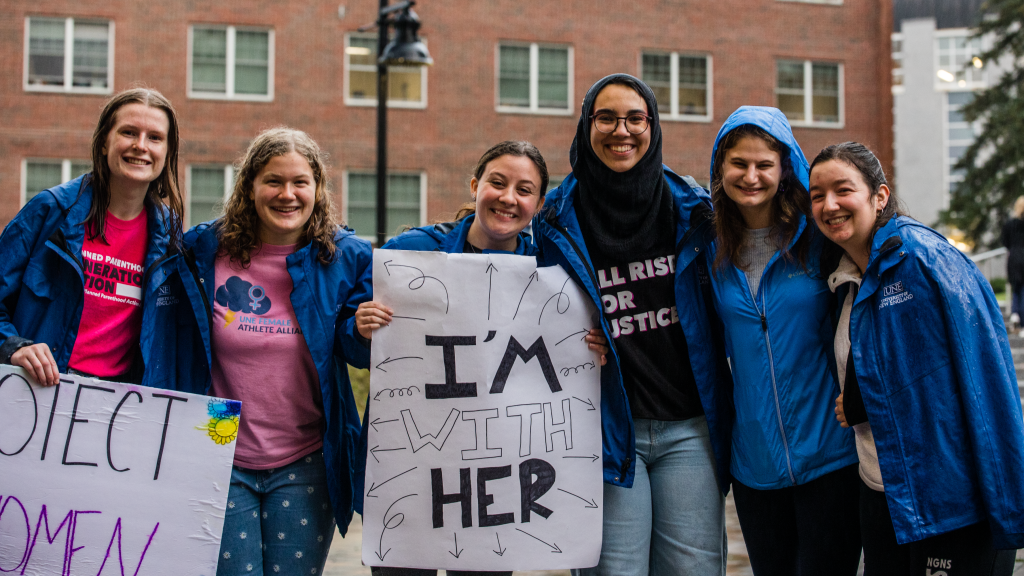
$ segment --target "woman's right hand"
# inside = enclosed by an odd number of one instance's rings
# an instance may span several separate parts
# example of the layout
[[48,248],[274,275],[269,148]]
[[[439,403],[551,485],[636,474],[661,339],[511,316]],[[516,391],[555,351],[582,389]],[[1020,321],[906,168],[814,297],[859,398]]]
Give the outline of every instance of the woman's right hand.
[[43,386],[57,385],[59,378],[59,371],[48,345],[40,343],[19,348],[11,357],[11,364],[25,369],[36,382]]
[[360,303],[355,314],[357,330],[362,337],[368,340],[372,339],[372,331],[390,324],[392,318],[393,310],[379,303],[372,301]]
[[839,421],[841,427],[846,428],[850,427],[846,419],[844,410],[843,405],[843,396],[841,393],[836,399],[836,405],[835,412],[837,421]]

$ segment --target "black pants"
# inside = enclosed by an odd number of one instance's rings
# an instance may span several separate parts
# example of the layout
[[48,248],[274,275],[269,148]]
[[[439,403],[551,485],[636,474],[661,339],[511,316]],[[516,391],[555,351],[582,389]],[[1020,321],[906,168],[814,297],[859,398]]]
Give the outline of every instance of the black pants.
[[856,465],[851,465],[801,485],[773,490],[761,490],[750,488],[738,482],[733,483],[734,499],[752,570],[755,576],[852,576],[857,573],[861,548],[858,515],[859,478]]
[[[406,568],[371,567],[371,576],[436,576],[438,570],[433,570]],[[511,576],[513,572],[487,572],[459,571],[447,570],[447,576]]]
[[976,524],[918,541],[898,545],[885,495],[873,490],[861,482],[860,515],[865,561],[865,576],[1010,576],[1014,567],[1015,550],[993,550],[990,531],[986,523]]

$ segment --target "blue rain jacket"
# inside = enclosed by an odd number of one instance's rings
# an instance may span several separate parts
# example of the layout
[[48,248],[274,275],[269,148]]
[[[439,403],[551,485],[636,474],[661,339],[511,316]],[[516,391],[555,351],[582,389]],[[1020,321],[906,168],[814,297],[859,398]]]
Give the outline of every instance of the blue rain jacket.
[[[456,222],[442,223],[411,229],[393,238],[384,244],[383,249],[418,251],[438,251],[446,253],[463,253],[469,230],[476,215],[470,215]],[[359,468],[356,473],[356,511],[362,514],[363,508],[363,494],[365,486],[365,467],[368,445],[368,430],[370,422],[370,398],[368,398],[364,416],[357,461]],[[512,254],[530,256],[535,254],[536,250],[529,237],[525,233],[520,233],[516,250]],[[484,250],[483,253],[493,253],[498,251]]]
[[[358,304],[371,298],[371,248],[368,242],[357,238],[351,230],[340,229],[335,234],[336,260],[327,266],[318,261],[318,252],[313,244],[301,248],[286,258],[288,270],[293,282],[291,301],[300,328],[317,370],[326,422],[323,444],[329,494],[340,533],[344,536],[352,517],[357,446],[360,428],[359,418],[345,363],[361,368],[369,366],[369,343],[356,333],[354,315]],[[146,287],[141,345],[147,361],[143,385],[207,395],[212,383],[210,333],[215,286],[214,267],[218,246],[215,221],[195,226],[185,234],[182,251],[171,253],[157,264]]]
[[[61,373],[66,373],[78,333],[84,302],[84,279],[82,259],[82,248],[85,237],[85,221],[92,205],[93,191],[88,174],[39,193],[11,220],[0,237],[0,359],[9,363],[10,356],[23,344],[47,343]],[[166,208],[146,202],[149,236],[144,265],[147,276],[153,264],[167,251],[168,235],[165,223]]]
[[[709,275],[709,247],[714,238],[710,197],[692,178],[678,176],[665,166],[664,172],[672,193],[677,220],[676,245],[675,300],[681,327],[686,339],[690,361],[707,421],[716,462],[716,474],[721,492],[727,494],[729,485],[730,436],[733,424],[732,385],[721,339],[720,322],[713,306]],[[636,456],[634,427],[609,323],[601,312],[603,306],[597,280],[573,206],[579,182],[570,174],[558,188],[548,193],[545,208],[534,220],[533,233],[539,252],[538,258],[546,265],[560,264],[589,295],[598,313],[594,325],[601,325],[612,349],[601,372],[602,394],[601,398],[604,482],[628,488],[633,484]]]
[[[807,270],[798,261],[785,259],[776,251],[765,268],[756,294],[752,294],[743,271],[731,263],[712,275],[716,307],[721,317],[733,375],[733,396],[736,413],[733,429],[731,472],[736,481],[755,489],[773,489],[802,484],[858,461],[852,434],[837,425],[832,408],[840,390],[834,374],[833,319],[835,298],[818,268],[821,245],[820,233],[801,216],[798,232],[787,248],[792,251],[799,240],[811,244]],[[759,126],[789,148],[789,163],[806,191],[808,187],[808,164],[783,113],[775,108],[744,106],[732,114],[721,128],[715,142],[713,159],[725,134],[746,123]]]
[[[876,444],[887,501],[898,542],[907,543],[980,522],[989,523],[995,548],[1024,548],[1024,423],[1014,367],[1002,315],[990,286],[975,265],[938,233],[907,217],[895,217],[874,235],[868,266],[851,312],[850,331],[856,375]],[[838,289],[840,301],[845,299],[848,286]]]

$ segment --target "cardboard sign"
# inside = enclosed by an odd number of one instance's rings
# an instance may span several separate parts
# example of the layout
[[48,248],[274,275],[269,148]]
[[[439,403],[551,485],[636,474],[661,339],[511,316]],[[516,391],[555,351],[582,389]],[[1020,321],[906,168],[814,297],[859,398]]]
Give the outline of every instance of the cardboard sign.
[[595,321],[595,306],[560,267],[538,268],[534,258],[509,255],[475,255],[379,250],[374,253],[374,299],[394,309],[393,323],[373,333],[369,410],[370,423],[363,523],[363,560],[366,565],[467,570],[529,570],[596,566],[601,549],[603,492],[600,396],[600,360],[583,339]]
[[134,575],[215,576],[240,413],[240,402],[61,374],[58,386],[41,387],[31,383],[20,368],[0,365],[0,571],[28,575]]

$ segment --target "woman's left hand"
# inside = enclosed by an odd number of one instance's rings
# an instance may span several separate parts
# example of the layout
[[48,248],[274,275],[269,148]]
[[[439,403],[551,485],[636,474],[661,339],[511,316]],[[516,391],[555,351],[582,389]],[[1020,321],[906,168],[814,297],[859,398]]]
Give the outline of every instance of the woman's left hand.
[[389,324],[392,318],[393,310],[382,304],[371,301],[360,303],[355,314],[356,323],[356,327],[360,335],[364,338],[368,340],[372,339],[372,331]]
[[596,329],[591,329],[585,339],[588,343],[588,348],[601,354],[601,365],[603,366],[607,363],[606,356],[610,351],[607,340],[604,335],[602,330],[594,328]]

